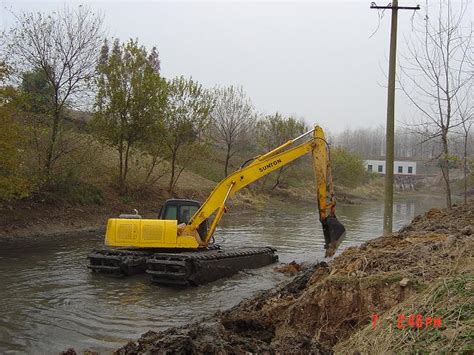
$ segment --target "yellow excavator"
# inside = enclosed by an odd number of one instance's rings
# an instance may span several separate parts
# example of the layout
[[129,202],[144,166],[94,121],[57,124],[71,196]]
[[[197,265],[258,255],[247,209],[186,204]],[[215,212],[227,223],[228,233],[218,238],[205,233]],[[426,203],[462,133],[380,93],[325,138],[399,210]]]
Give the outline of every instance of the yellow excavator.
[[170,284],[198,284],[211,281],[244,268],[252,268],[273,262],[277,259],[272,248],[251,248],[229,251],[223,251],[211,245],[216,228],[226,210],[226,203],[235,193],[253,182],[307,154],[312,153],[320,220],[325,240],[326,257],[333,256],[345,233],[345,228],[337,219],[335,213],[336,202],[331,172],[329,147],[322,129],[317,127],[289,141],[267,153],[253,158],[244,163],[240,168],[220,182],[201,206],[196,200],[174,199],[166,201],[159,214],[159,219],[144,219],[137,215],[122,215],[108,220],[105,242],[108,249],[96,251],[89,255],[90,267],[93,271],[117,274],[130,274],[145,271],[152,276],[152,282]]

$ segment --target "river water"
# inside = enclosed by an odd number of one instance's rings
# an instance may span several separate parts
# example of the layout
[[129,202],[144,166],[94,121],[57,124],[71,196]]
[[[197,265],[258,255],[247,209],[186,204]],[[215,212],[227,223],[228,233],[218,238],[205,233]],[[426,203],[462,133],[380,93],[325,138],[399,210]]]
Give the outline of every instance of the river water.
[[[242,272],[230,278],[199,287],[182,290],[175,290],[150,284],[146,276],[139,276],[123,279],[114,279],[90,273],[87,268],[87,255],[91,249],[100,247],[104,241],[101,234],[55,236],[50,238],[28,238],[0,241],[0,353],[57,353],[70,347],[78,351],[91,350],[107,353],[131,340],[135,340],[147,330],[162,330],[172,326],[183,325],[220,310],[231,307],[261,290],[270,288],[288,277],[272,270],[273,266]],[[277,248],[281,262],[313,262],[323,259],[323,236],[315,205],[303,204],[296,206],[280,202],[275,206],[261,210],[233,210],[224,217],[217,234],[216,242],[224,246],[272,246]],[[338,219],[346,226],[347,236],[340,249],[363,242],[380,235],[382,231],[383,204],[379,202],[363,205],[338,205]],[[410,222],[413,217],[432,207],[439,207],[443,201],[430,198],[411,198],[396,202],[394,208],[394,231]]]

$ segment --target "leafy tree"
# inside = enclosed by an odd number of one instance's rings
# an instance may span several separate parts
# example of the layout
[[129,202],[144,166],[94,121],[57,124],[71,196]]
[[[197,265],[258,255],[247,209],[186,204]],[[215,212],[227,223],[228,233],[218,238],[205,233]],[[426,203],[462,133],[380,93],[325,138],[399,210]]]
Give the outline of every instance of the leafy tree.
[[191,79],[187,79],[181,76],[168,82],[168,93],[166,113],[164,123],[165,139],[164,141],[167,153],[171,166],[170,179],[168,187],[169,192],[172,193],[182,172],[191,161],[199,156],[200,150],[205,143],[203,132],[210,123],[210,113],[214,104],[214,100],[209,91],[204,89],[202,85]]
[[4,82],[7,78],[8,72],[6,66],[0,62],[0,200],[10,200],[25,197],[29,195],[33,187],[33,185],[25,175],[22,170],[23,164],[21,153],[21,144],[24,139],[21,128],[15,121],[16,106],[19,95],[15,89],[9,86],[3,86]]
[[242,87],[235,87],[231,86],[226,88],[218,88],[213,91],[216,98],[216,103],[211,113],[212,123],[211,135],[214,140],[225,147],[226,153],[224,173],[227,177],[230,160],[233,156],[244,148],[249,139],[249,132],[256,119],[253,106],[250,100],[246,95]]
[[36,68],[31,71],[24,73],[22,77],[21,89],[22,89],[25,99],[25,105],[24,110],[27,111],[40,114],[47,114],[51,113],[54,107],[54,90],[50,82],[42,69]]
[[268,151],[303,133],[307,130],[307,127],[303,120],[299,120],[293,117],[285,117],[278,112],[273,115],[267,115],[261,120],[257,122],[257,128],[256,130],[259,143],[264,149]]
[[[303,120],[298,120],[292,117],[285,117],[277,112],[273,115],[267,115],[261,120],[257,122],[256,129],[257,139],[261,147],[267,152],[298,136],[308,130]],[[285,172],[291,166],[287,165],[278,170],[275,183],[272,188],[272,190],[283,184]],[[267,179],[263,179],[263,188]]]
[[95,74],[98,55],[102,38],[102,18],[94,14],[91,9],[83,6],[76,8],[65,8],[61,11],[57,11],[50,14],[27,12],[16,15],[17,23],[10,31],[7,44],[7,52],[18,73],[29,73],[24,76],[25,88],[32,87],[38,84],[37,79],[47,78],[48,85],[36,89],[44,89],[48,86],[52,92],[49,126],[50,132],[49,141],[45,148],[44,171],[49,178],[54,164],[66,150],[57,148],[63,131],[63,111],[69,105],[81,102],[81,96],[87,91],[88,86]]
[[98,70],[99,74],[96,83],[98,89],[95,106],[95,112],[92,124],[99,137],[109,145],[117,150],[119,158],[119,186],[122,191],[126,186],[126,181],[129,168],[130,155],[133,148],[141,144],[150,143],[151,137],[158,139],[163,126],[163,115],[166,102],[166,81],[159,76],[159,61],[155,48],[148,54],[145,46],[140,46],[136,40],[130,40],[126,43],[120,44],[119,40],[115,40],[111,52],[106,41],[102,47]]
[[349,187],[355,187],[363,183],[367,175],[362,158],[359,155],[349,152],[346,148],[338,147],[331,149],[331,165],[332,175],[335,183],[338,184]]
[[[143,182],[143,186],[147,187],[155,183],[166,174],[168,173],[168,169],[166,169],[164,163],[166,159],[166,147],[164,144],[164,139],[165,135],[164,130],[164,120],[162,116],[159,116],[148,128],[147,133],[138,144],[139,153],[136,157],[136,165],[144,169],[145,171]],[[156,173],[157,167],[161,167],[161,172]],[[167,85],[165,81],[163,85]]]

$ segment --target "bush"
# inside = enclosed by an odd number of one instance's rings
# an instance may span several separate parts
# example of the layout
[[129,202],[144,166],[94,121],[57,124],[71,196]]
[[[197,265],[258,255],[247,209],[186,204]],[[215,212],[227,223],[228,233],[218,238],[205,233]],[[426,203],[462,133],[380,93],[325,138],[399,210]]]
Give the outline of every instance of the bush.
[[35,197],[43,202],[49,203],[64,202],[83,205],[102,204],[104,200],[101,190],[96,186],[81,181],[73,175],[70,174],[57,177],[42,188],[41,192]]
[[350,152],[344,148],[337,147],[331,150],[331,162],[332,174],[335,184],[337,184],[349,187],[356,187],[366,182],[368,175],[364,167],[362,158],[359,156]]
[[5,89],[0,88],[0,201],[10,201],[23,198],[29,196],[34,188],[34,184],[30,176],[27,175],[24,168],[24,159],[23,146],[25,139],[22,128],[19,124],[13,120],[14,112],[11,108],[6,105],[1,105],[2,101],[10,98],[4,94]]

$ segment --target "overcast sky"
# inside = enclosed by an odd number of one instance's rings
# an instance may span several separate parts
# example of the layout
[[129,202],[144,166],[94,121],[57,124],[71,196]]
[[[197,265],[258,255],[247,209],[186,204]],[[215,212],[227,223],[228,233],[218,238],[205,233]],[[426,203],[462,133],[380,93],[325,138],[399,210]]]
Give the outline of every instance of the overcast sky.
[[[386,12],[379,25],[379,12],[369,9],[370,1],[347,1],[275,2],[264,1],[254,2],[221,2],[105,1],[85,1],[89,6],[103,14],[108,35],[123,40],[135,38],[148,47],[157,46],[160,54],[162,73],[167,78],[179,75],[191,76],[206,87],[234,85],[242,85],[259,112],[268,113],[278,112],[302,117],[309,123],[318,123],[334,132],[349,128],[384,125],[386,118],[386,74],[388,65],[390,13]],[[11,22],[11,16],[5,7],[14,11],[29,10],[51,11],[63,6],[64,2],[24,2],[18,1],[1,1],[0,20],[5,27]],[[403,51],[405,38],[412,33],[412,23],[413,11],[400,11],[399,16],[399,51]],[[413,113],[399,91],[397,95],[396,120],[404,121]],[[420,2],[411,0],[401,0],[400,4],[413,6]],[[423,14],[420,10],[413,21],[421,21]],[[377,33],[369,38],[378,27]],[[378,4],[386,5],[387,1]]]

